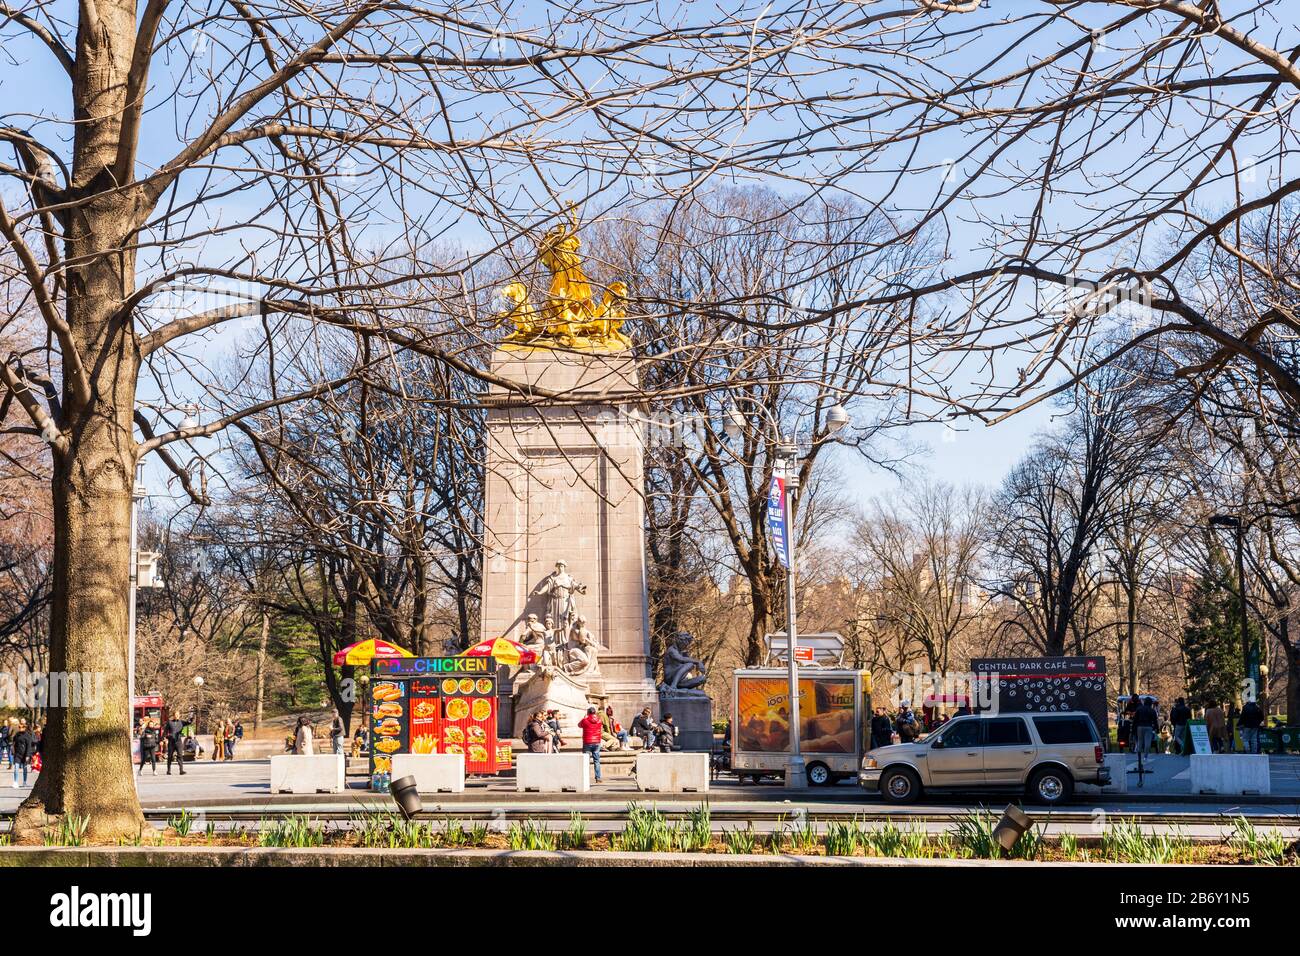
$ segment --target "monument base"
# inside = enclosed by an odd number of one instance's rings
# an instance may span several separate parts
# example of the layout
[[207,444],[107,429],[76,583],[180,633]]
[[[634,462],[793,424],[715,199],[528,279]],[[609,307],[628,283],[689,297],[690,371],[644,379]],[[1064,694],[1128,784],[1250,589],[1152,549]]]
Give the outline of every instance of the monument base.
[[671,712],[674,724],[678,727],[677,742],[679,749],[691,751],[711,751],[713,743],[712,716],[712,700],[705,693],[661,691],[659,695],[660,716]]
[[562,735],[566,743],[581,741],[578,723],[586,714],[589,703],[586,689],[563,674],[553,671],[549,673],[535,672],[523,685],[516,679],[516,692],[513,702],[514,721],[513,734],[514,738],[522,738],[524,729],[532,715],[539,710],[545,712],[553,709],[557,711]]

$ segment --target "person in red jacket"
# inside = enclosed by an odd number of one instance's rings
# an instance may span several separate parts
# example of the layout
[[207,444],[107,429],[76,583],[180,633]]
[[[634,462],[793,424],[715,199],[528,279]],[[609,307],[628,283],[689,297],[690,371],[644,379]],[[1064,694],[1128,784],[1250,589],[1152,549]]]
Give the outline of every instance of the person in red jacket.
[[597,713],[597,709],[593,706],[587,709],[587,715],[578,722],[583,738],[583,750],[584,754],[590,753],[594,763],[596,783],[600,783],[602,779],[601,773],[600,754],[603,726],[602,720]]

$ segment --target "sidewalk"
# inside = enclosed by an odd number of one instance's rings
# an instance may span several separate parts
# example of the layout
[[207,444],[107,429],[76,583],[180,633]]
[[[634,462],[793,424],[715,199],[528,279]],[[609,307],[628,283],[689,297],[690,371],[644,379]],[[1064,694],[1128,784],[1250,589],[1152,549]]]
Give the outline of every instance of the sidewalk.
[[[727,775],[712,783],[708,794],[665,794],[638,791],[632,778],[616,778],[592,786],[589,794],[518,793],[512,776],[467,779],[465,793],[430,796],[426,802],[444,805],[623,804],[633,801],[754,803],[840,804],[875,809],[885,806],[879,796],[865,794],[852,782],[791,792],[778,783],[742,784]],[[391,801],[387,794],[372,794],[364,777],[350,776],[346,794],[274,795],[269,790],[269,759],[220,762],[202,761],[187,765],[186,776],[147,773],[137,779],[141,804],[147,808],[262,808],[275,804],[316,805]],[[1271,796],[1226,796],[1191,793],[1189,758],[1160,754],[1149,759],[1152,773],[1145,775],[1139,788],[1137,774],[1127,774],[1128,792],[1107,792],[1083,797],[1075,806],[1123,804],[1184,804],[1194,806],[1273,806],[1286,813],[1300,813],[1300,756],[1271,756]],[[1006,799],[1002,794],[938,795],[916,807],[921,811],[930,803],[977,805]],[[34,775],[25,789],[0,788],[0,811],[13,811],[30,790]],[[1136,767],[1136,757],[1129,757],[1128,770]]]

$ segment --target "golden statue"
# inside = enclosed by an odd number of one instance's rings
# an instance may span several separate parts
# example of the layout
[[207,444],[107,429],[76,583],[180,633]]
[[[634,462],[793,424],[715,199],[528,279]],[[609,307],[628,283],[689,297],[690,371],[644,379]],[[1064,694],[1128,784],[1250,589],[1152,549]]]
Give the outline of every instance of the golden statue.
[[552,275],[547,301],[539,310],[530,303],[526,287],[520,282],[512,282],[500,291],[509,304],[502,316],[514,325],[514,330],[503,343],[546,347],[557,344],[561,347],[605,351],[620,351],[631,347],[631,340],[621,329],[626,317],[627,285],[620,281],[612,282],[599,302],[593,300],[590,283],[583,269],[575,226],[560,224],[547,231],[538,244],[538,258]]

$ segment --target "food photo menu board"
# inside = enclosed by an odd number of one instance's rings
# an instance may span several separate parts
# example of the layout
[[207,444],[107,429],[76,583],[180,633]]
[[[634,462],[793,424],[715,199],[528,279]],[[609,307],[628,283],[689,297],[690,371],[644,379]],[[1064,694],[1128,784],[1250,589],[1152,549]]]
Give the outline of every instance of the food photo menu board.
[[377,659],[371,663],[370,704],[371,747],[370,772],[372,789],[385,790],[392,777],[392,754],[460,753],[464,755],[466,773],[494,773],[510,764],[510,749],[498,747],[496,731],[496,691],[495,662],[490,658],[465,657]]

